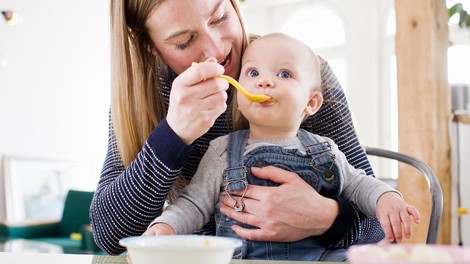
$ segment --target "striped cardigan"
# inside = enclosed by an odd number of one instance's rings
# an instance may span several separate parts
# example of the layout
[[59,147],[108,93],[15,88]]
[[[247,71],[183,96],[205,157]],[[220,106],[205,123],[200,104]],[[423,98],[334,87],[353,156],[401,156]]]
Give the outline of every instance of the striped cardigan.
[[[109,254],[120,254],[126,250],[118,243],[121,238],[141,235],[147,228],[149,223],[157,217],[163,206],[175,180],[180,175],[190,180],[211,140],[219,136],[229,133],[231,129],[231,115],[227,112],[217,119],[213,127],[204,135],[189,146],[183,143],[167,124],[166,120],[161,121],[151,134],[139,154],[129,167],[124,168],[118,149],[113,124],[110,117],[108,148],[101,175],[90,210],[90,219],[96,243]],[[332,138],[345,154],[349,162],[354,166],[365,170],[367,174],[374,176],[366,155],[358,141],[345,95],[336,77],[326,61],[322,60],[321,72],[324,103],[319,112],[304,122],[302,128],[317,134]],[[376,242],[385,237],[377,220],[368,218],[354,207],[350,202],[340,199],[340,215],[330,229],[318,238],[327,247],[347,247],[352,244]],[[163,84],[166,104],[168,104],[171,82],[162,78],[158,78]],[[213,234],[215,229],[212,221],[198,233]]]

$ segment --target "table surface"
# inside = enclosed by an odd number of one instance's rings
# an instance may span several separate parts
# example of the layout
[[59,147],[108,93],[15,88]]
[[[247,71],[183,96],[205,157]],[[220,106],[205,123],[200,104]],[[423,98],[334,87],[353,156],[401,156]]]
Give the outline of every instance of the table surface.
[[[107,256],[85,255],[64,254],[44,253],[31,253],[9,252],[0,252],[0,263],[31,264],[39,263],[56,264],[85,264],[83,263],[92,264],[128,264],[125,256]],[[273,261],[251,260],[232,260],[230,264],[293,264],[316,263],[314,262],[304,262],[282,261]],[[331,262],[320,262],[323,264],[334,264]]]
[[[125,256],[94,255],[76,254],[63,254],[61,247],[47,243],[23,239],[13,239],[6,241],[0,241],[0,264],[7,264],[13,263],[18,264],[34,264],[38,263],[53,264],[80,264],[84,263],[89,264],[127,264],[127,260]],[[253,260],[232,260],[230,264],[294,264],[321,263],[319,262],[280,261]],[[320,262],[323,264],[335,264],[332,262]]]

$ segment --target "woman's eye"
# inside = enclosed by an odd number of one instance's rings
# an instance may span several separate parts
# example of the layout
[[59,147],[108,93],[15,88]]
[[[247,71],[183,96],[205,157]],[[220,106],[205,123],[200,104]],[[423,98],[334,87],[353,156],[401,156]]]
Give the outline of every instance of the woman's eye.
[[257,70],[251,70],[249,71],[248,72],[248,76],[251,77],[257,77],[259,74]]
[[214,24],[220,24],[226,20],[227,20],[228,16],[228,13],[224,13],[221,17],[211,23]]
[[179,44],[177,44],[175,45],[176,49],[180,50],[184,50],[186,48],[192,43],[193,37],[192,35],[186,42]]
[[290,78],[291,76],[291,74],[287,71],[282,71],[278,73],[278,77],[283,78]]
[[176,47],[178,50],[182,50],[188,47],[189,46],[189,42],[187,42],[185,43],[176,45]]

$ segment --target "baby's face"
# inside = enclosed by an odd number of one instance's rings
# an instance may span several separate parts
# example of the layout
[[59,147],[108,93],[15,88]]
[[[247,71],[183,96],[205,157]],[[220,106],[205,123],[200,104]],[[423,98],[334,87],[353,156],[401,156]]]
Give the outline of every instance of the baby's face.
[[252,103],[238,93],[237,97],[239,109],[250,122],[259,122],[265,125],[280,126],[284,125],[289,126],[289,129],[299,126],[306,114],[305,109],[309,103],[315,83],[320,78],[318,68],[316,72],[314,67],[319,67],[318,61],[313,60],[312,51],[304,44],[296,40],[281,34],[272,34],[256,40],[251,43],[246,50],[242,62],[242,67],[239,80],[242,86],[250,92],[256,94],[266,94],[273,99],[262,103]]

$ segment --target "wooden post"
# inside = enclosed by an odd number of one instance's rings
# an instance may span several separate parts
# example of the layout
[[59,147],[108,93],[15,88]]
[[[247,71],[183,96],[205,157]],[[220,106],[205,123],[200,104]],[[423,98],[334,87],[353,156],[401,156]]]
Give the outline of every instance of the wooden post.
[[[399,151],[421,159],[431,166],[438,176],[444,195],[444,211],[439,243],[444,244],[450,244],[451,223],[450,212],[451,205],[450,184],[451,179],[450,166],[450,149],[448,123],[451,111],[450,106],[450,92],[447,79],[447,60],[448,34],[446,0],[395,0],[396,20],[396,48],[398,83],[398,131]],[[416,206],[421,211],[422,223],[413,227],[414,236],[406,242],[413,243],[424,243],[429,222],[430,202],[427,185],[418,172],[409,166],[404,165],[399,168],[400,175],[407,175],[398,178],[398,188],[408,202]]]

